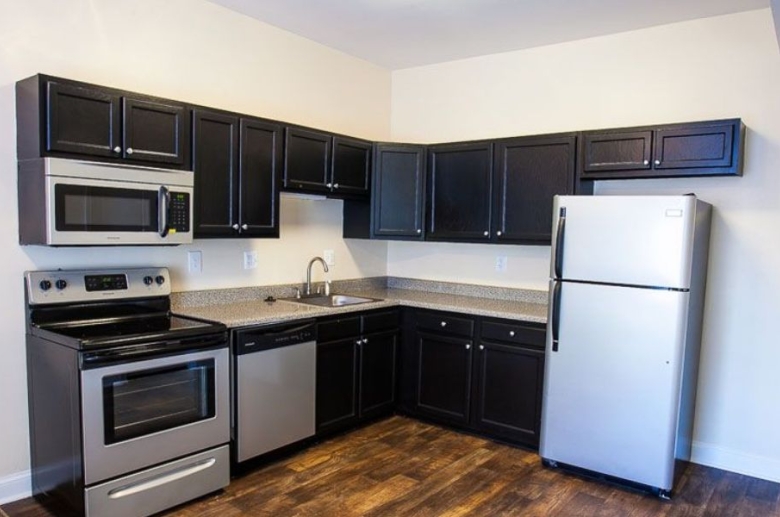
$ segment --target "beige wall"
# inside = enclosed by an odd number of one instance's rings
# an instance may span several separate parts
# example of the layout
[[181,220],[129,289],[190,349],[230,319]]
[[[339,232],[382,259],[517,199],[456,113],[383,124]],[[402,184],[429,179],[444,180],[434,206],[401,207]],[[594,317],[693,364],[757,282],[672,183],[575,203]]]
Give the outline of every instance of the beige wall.
[[[393,72],[392,136],[395,141],[447,141],[597,128],[741,117],[748,127],[744,177],[606,182],[597,184],[597,193],[694,193],[715,205],[695,435],[695,461],[780,481],[780,440],[776,439],[780,413],[777,409],[780,320],[780,120],[780,59],[770,8],[545,47]],[[471,246],[450,244],[435,245],[392,242],[388,249],[388,274],[423,278],[462,279],[487,284],[501,283],[536,288],[545,286],[549,248]],[[503,275],[493,272],[495,255],[508,254],[508,271]]]
[[[14,82],[40,72],[293,122],[372,139],[389,139],[390,75],[385,70],[201,0],[25,0],[0,0],[0,204],[4,209],[0,224],[0,293],[0,325],[3,329],[0,412],[4,417],[0,432],[0,503],[29,491],[23,300],[22,274],[25,270],[57,267],[158,265],[171,267],[174,291],[303,281],[308,259],[328,248],[336,251],[336,265],[329,276],[334,279],[385,274],[386,245],[380,242],[344,241],[341,237],[341,201],[329,200],[314,201],[283,197],[281,208],[281,240],[211,240],[174,248],[58,249],[18,246],[17,228]],[[196,275],[186,273],[186,252],[190,249],[203,250],[203,273]],[[259,269],[242,270],[243,250],[258,250]]]

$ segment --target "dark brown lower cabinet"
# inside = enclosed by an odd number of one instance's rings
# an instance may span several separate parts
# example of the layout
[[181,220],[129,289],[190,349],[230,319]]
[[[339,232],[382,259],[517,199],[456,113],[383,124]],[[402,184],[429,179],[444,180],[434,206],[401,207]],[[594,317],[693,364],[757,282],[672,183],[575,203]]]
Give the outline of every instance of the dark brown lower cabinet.
[[504,344],[482,341],[478,347],[478,382],[476,410],[474,425],[487,434],[495,435],[534,446],[538,446],[541,414],[541,399],[544,364],[544,349],[538,349],[512,344]]
[[358,417],[357,396],[357,347],[355,343],[357,337],[317,344],[316,416],[316,427],[318,433],[326,430],[347,427],[355,423]]
[[411,330],[414,339],[405,338],[401,356],[401,397],[399,408],[406,413],[533,448],[538,447],[543,387],[545,327],[541,324],[467,317],[432,311],[418,311],[408,317],[407,332]]
[[417,408],[421,413],[448,421],[467,423],[469,420],[472,360],[472,341],[469,339],[423,332],[417,334],[417,346],[419,361],[419,371],[417,389]]
[[316,428],[318,435],[347,429],[358,422],[393,412],[396,398],[396,366],[399,330],[398,325],[399,316],[397,309],[379,311],[368,311],[364,313],[352,313],[346,317],[327,318],[318,323],[317,365]]

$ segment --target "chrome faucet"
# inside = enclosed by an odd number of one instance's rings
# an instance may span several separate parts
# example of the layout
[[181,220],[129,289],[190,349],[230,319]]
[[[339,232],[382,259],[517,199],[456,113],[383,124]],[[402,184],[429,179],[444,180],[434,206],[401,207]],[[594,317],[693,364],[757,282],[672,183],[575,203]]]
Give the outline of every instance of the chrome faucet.
[[311,295],[311,275],[312,267],[315,262],[320,262],[322,265],[325,273],[329,272],[328,266],[324,259],[316,255],[309,263],[307,269],[307,273],[305,291],[305,295]]

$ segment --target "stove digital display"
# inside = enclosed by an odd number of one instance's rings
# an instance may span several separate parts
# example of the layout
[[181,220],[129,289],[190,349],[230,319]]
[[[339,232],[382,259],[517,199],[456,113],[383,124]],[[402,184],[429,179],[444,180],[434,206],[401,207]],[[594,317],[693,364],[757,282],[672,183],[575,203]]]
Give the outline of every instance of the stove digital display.
[[123,274],[116,274],[114,275],[85,275],[85,285],[86,291],[98,291],[121,290],[127,290],[127,277]]

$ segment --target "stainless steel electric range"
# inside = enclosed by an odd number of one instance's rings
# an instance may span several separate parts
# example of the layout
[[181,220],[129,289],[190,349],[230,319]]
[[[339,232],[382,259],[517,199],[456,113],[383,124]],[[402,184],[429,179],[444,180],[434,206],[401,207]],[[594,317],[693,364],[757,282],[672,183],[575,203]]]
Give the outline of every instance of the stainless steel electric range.
[[37,271],[25,273],[27,312],[27,354],[33,495],[43,502],[84,515],[117,517],[149,515],[226,486],[229,481],[229,357],[226,326],[170,313],[170,275],[166,268],[139,269],[79,271]]

